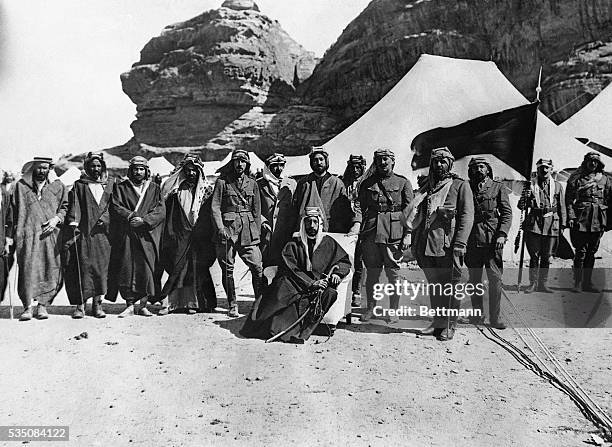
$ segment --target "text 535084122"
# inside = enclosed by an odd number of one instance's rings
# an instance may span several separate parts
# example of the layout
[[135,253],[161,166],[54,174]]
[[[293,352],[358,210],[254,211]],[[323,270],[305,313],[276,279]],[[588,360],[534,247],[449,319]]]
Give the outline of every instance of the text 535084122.
[[0,441],[25,441],[29,440],[42,441],[69,441],[69,426],[0,426]]

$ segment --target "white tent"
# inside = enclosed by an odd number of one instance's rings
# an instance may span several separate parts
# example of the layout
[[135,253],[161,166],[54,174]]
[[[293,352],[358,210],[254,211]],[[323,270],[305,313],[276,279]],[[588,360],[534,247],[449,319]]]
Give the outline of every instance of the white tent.
[[67,171],[62,174],[59,179],[64,185],[68,186],[72,186],[76,180],[78,180],[81,176],[81,170],[74,166],[70,166]]
[[166,158],[162,157],[154,157],[149,160],[149,167],[152,175],[158,174],[162,176],[167,176],[174,170],[174,165],[169,162]]
[[612,149],[612,128],[610,115],[612,114],[612,83],[603,90],[589,103],[583,108],[565,121],[559,127],[571,135],[577,138],[584,138],[598,144]]
[[[396,153],[396,172],[408,177],[416,188],[417,173],[411,169],[413,153],[410,147],[412,140],[421,133],[439,127],[450,127],[478,117],[529,103],[527,99],[506,79],[493,62],[450,58],[423,54],[413,67],[386,95],[355,123],[324,145],[330,154],[330,164],[332,172],[339,174],[338,170],[343,169],[350,154],[360,154],[370,160],[375,149],[385,147]],[[585,153],[591,150],[560,129],[543,114],[539,112],[535,142],[534,164],[539,158],[552,158],[556,169],[575,167],[581,163]],[[520,174],[495,157],[489,156],[495,175],[505,179],[524,179]],[[468,158],[457,160],[455,171],[466,178]]]
[[285,168],[282,175],[289,177],[299,175],[305,175],[311,172],[309,155],[304,155],[300,156],[287,156]]

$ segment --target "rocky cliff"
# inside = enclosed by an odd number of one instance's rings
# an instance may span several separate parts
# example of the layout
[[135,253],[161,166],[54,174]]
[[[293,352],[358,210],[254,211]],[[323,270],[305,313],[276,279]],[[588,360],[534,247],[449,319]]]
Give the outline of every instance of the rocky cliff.
[[[352,122],[379,100],[412,66],[422,53],[464,58],[493,60],[507,77],[526,97],[533,99],[540,65],[544,66],[544,111],[550,113],[569,98],[582,93],[582,84],[593,93],[600,89],[610,71],[609,62],[600,63],[595,55],[581,58],[581,63],[567,62],[568,58],[576,48],[598,40],[612,40],[612,0],[374,0],[345,30],[338,40],[327,52],[308,82],[300,88],[305,103],[331,106],[346,124]],[[570,108],[563,113],[556,114],[557,121],[561,121],[578,109]],[[600,76],[595,88],[592,71],[608,73]],[[569,85],[563,83],[568,79],[573,79]]]
[[278,22],[266,17],[252,0],[226,0],[220,9],[206,12],[188,21],[169,26],[142,49],[141,60],[121,76],[124,91],[137,106],[137,119],[132,124],[134,138],[124,145],[108,150],[110,154],[124,160],[137,153],[149,156],[162,154],[176,162],[186,151],[199,150],[205,160],[219,159],[235,147],[253,150],[262,156],[275,151],[291,154],[305,153],[311,145],[322,144],[361,116],[404,76],[422,53],[494,61],[511,82],[529,99],[534,99],[539,67],[543,66],[542,110],[559,123],[584,106],[612,79],[612,0],[373,0],[363,12],[351,22],[318,64],[314,56],[299,45],[283,30]]
[[[131,125],[136,142],[159,147],[200,147],[204,153],[217,158],[234,147],[242,147],[259,138],[265,129],[275,126],[278,112],[296,102],[295,88],[311,75],[316,63],[314,55],[295,42],[281,27],[279,23],[262,14],[256,4],[249,0],[227,0],[219,9],[206,12],[190,20],[167,27],[160,36],[154,38],[141,50],[141,58],[130,71],[121,75],[123,90],[137,106],[137,119]],[[277,132],[276,136],[281,138],[294,136],[284,136]]]

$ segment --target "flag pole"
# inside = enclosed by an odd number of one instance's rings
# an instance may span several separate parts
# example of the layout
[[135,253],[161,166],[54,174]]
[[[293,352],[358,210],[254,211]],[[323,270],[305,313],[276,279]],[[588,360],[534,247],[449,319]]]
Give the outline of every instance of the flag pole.
[[[517,293],[521,293],[521,287],[523,270],[525,246],[526,245],[525,236],[525,232],[523,228],[525,217],[528,213],[529,207],[529,192],[531,188],[531,174],[533,163],[533,159],[534,147],[531,154],[529,178],[524,183],[521,200],[522,199],[525,206],[521,212],[520,226],[515,243],[515,253],[518,246],[518,242],[522,235],[519,264],[518,278],[516,287]],[[540,94],[542,90],[541,86],[542,68],[542,64],[540,67],[538,79],[538,84],[536,88],[536,100],[539,110]],[[537,121],[537,110],[536,112],[536,123]],[[534,145],[535,143],[535,132],[534,134]]]

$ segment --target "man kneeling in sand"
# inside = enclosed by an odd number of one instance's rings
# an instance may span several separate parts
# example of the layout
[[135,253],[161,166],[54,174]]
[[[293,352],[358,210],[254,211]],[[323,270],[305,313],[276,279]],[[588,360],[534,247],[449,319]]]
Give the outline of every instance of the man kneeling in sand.
[[262,297],[256,301],[241,331],[242,335],[249,338],[268,339],[289,330],[277,338],[285,342],[302,343],[309,338],[327,311],[331,308],[337,297],[336,288],[350,271],[351,265],[348,255],[332,237],[323,234],[322,212],[317,207],[308,207],[301,221],[299,233],[282,249],[280,269],[273,281],[263,292]]

